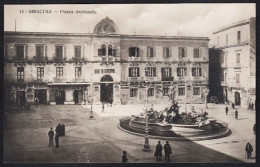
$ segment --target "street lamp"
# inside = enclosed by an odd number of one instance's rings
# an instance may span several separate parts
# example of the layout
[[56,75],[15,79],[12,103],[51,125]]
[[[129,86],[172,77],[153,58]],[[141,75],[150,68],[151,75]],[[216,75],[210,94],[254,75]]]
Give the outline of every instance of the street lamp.
[[149,86],[147,81],[145,81],[144,84],[146,92],[146,101],[145,105],[146,103],[145,112],[145,134],[144,136],[145,140],[144,147],[143,151],[147,152],[150,151],[149,137],[148,132],[149,132],[148,125],[148,114],[147,116],[148,108],[148,89],[150,85]]
[[209,91],[206,87],[203,91],[205,96],[205,109],[209,108],[207,106],[207,98]]
[[91,95],[91,104],[90,115],[89,119],[93,119],[94,118],[93,113],[93,107],[92,109],[93,103],[93,83],[90,85],[92,86],[91,89],[92,94]]

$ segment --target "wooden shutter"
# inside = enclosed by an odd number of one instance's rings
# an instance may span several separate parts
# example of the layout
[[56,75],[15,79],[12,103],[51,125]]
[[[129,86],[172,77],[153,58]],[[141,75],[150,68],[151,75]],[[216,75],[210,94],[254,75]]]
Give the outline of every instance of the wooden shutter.
[[147,57],[150,57],[150,49],[151,48],[147,47]]
[[113,49],[112,52],[113,52],[113,56],[116,57],[116,49]]
[[129,77],[131,77],[131,68],[129,68]]
[[154,77],[156,77],[156,68],[152,68],[154,69]]
[[139,68],[137,68],[137,77],[141,76],[140,75]]
[[185,46],[184,51],[184,57],[187,57],[187,48]]
[[169,68],[169,77],[172,77],[172,68]]
[[140,57],[140,50],[137,46],[136,51],[136,57]]
[[199,56],[201,59],[202,55],[202,48],[199,48]]
[[98,56],[102,56],[102,49],[98,49]]

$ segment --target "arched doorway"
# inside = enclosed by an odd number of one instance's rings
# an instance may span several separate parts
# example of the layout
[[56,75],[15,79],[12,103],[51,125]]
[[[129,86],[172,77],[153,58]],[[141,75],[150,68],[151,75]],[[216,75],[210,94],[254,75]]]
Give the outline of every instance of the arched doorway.
[[110,75],[106,75],[102,77],[100,82],[101,82],[100,100],[102,103],[106,103],[109,102],[110,99],[113,98],[113,79]]
[[236,91],[235,94],[235,105],[240,105],[241,104],[240,93]]

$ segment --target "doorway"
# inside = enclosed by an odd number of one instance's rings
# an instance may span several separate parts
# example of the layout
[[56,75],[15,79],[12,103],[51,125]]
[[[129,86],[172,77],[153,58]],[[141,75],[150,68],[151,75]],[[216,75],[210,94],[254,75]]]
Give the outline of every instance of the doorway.
[[35,89],[35,97],[38,97],[39,100],[39,104],[46,104],[47,102],[47,90],[45,89]]
[[74,104],[82,104],[83,99],[83,95],[82,90],[75,90],[73,93]]
[[26,102],[25,93],[25,91],[17,91],[16,94],[16,103],[21,106],[24,106]]
[[235,105],[240,105],[241,104],[240,93],[236,91],[235,94]]
[[56,104],[64,104],[65,98],[65,91],[61,90],[57,90],[55,93],[55,98]]
[[113,79],[110,75],[106,75],[101,78],[100,93],[100,100],[102,103],[106,103],[110,101],[111,98],[112,100],[113,96]]

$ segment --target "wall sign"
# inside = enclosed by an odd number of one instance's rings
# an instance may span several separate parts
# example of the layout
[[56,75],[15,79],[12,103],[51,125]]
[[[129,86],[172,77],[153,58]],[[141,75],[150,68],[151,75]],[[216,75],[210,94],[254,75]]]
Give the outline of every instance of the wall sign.
[[100,74],[107,73],[115,73],[115,69],[94,69],[94,74],[99,74],[102,73]]

